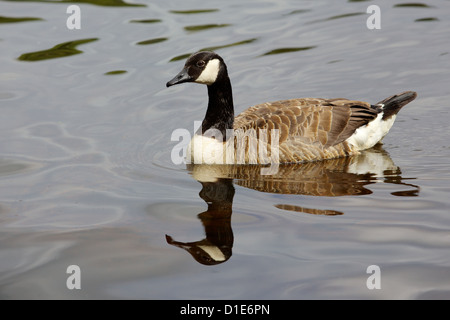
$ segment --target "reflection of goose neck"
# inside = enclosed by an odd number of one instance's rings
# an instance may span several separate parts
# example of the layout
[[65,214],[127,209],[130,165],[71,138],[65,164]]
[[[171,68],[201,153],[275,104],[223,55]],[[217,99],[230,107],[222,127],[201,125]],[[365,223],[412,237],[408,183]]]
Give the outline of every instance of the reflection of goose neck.
[[198,195],[208,204],[208,210],[200,215],[208,216],[216,218],[219,215],[231,216],[233,199],[235,192],[235,190],[231,179],[220,179],[216,182],[202,182],[202,189]]

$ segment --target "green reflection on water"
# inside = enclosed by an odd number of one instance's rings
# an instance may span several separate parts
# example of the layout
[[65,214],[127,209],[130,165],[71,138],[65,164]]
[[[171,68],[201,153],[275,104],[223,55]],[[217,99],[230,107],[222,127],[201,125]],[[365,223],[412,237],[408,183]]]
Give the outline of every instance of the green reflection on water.
[[137,45],[146,45],[153,44],[161,42],[168,40],[168,38],[153,38],[155,39],[151,39],[138,42]]
[[158,23],[163,21],[160,19],[133,19],[135,20],[130,20],[130,23]]
[[434,17],[428,17],[426,18],[420,18],[413,21],[418,22],[424,22],[435,21],[439,21],[439,19]]
[[340,15],[332,16],[324,20],[330,21],[328,20],[334,20],[344,18],[356,16],[360,15],[364,15],[367,13],[363,12],[355,12],[353,13],[342,14]]
[[0,16],[0,23],[13,23],[31,21],[42,21],[43,19],[35,17],[10,17]]
[[230,24],[207,24],[203,25],[199,25],[187,26],[183,28],[187,31],[193,32],[200,31],[217,28],[222,28],[230,26]]
[[170,59],[170,62],[176,61],[183,60],[189,57],[192,53],[187,53],[185,54],[179,55]]
[[197,10],[172,10],[168,11],[171,13],[178,14],[192,14],[207,13],[216,12],[220,10],[218,9],[201,9]]
[[113,70],[115,71],[110,71],[105,73],[105,75],[114,75],[123,74],[127,72],[126,70]]
[[400,4],[396,4],[392,7],[410,7],[427,8],[431,8],[433,7],[429,5],[424,3],[402,3]]
[[[198,50],[200,51],[214,51],[219,49],[231,47],[246,44],[251,43],[257,40],[257,38],[253,38],[251,39],[245,40],[229,44],[225,45],[209,47]],[[190,56],[193,53],[187,53],[175,57],[171,59],[170,58],[170,62],[181,60],[182,60]]]
[[84,52],[77,49],[76,50],[76,46],[98,40],[98,38],[91,38],[89,39],[84,39],[67,42],[57,45],[52,48],[45,50],[27,53],[23,54],[17,59],[23,61],[37,61],[65,57],[77,54]]
[[133,4],[127,3],[122,0],[5,0],[3,1],[24,2],[32,2],[53,3],[84,3],[96,5],[101,6],[125,6],[142,7],[146,7],[146,5],[144,4]]
[[285,53],[309,50],[317,47],[315,46],[310,46],[308,47],[299,47],[283,48],[275,49],[267,52],[262,55],[263,56],[268,55],[272,55]]
[[201,51],[214,51],[219,49],[231,47],[240,45],[247,44],[251,43],[257,40],[257,38],[253,38],[251,39],[245,40],[229,44],[220,46],[206,47],[208,48],[201,49]]

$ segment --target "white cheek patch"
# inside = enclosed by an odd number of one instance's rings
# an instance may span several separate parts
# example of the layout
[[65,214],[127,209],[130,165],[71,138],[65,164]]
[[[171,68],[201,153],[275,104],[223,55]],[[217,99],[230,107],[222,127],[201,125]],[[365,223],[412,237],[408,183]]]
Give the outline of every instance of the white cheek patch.
[[208,62],[206,66],[200,75],[195,81],[197,83],[209,85],[213,84],[216,80],[219,72],[220,65],[220,61],[217,59],[213,59]]

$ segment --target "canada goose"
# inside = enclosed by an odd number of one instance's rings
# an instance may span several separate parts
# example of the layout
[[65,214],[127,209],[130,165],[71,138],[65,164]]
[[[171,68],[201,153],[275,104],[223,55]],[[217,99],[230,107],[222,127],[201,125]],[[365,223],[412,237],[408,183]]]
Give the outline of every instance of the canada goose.
[[[187,153],[188,159],[195,163],[267,163],[275,160],[278,163],[291,163],[321,160],[357,154],[361,151],[372,147],[382,140],[392,126],[397,114],[402,107],[416,98],[417,94],[411,90],[387,98],[373,105],[369,103],[341,98],[336,99],[304,98],[263,103],[249,108],[235,118],[231,84],[224,59],[215,52],[202,51],[189,56],[183,69],[171,80],[166,83],[167,87],[186,82],[193,82],[207,85],[209,101],[205,117],[198,132],[194,136],[189,145]],[[234,138],[230,140],[230,132],[243,132],[242,141],[247,135],[249,143],[244,149],[245,155],[237,156],[239,141],[234,145]],[[258,138],[258,152],[250,143],[250,131],[254,132],[253,137]],[[232,155],[225,146],[232,147]],[[260,153],[264,148],[267,152],[263,158],[264,153]],[[269,154],[271,161],[267,161]]]

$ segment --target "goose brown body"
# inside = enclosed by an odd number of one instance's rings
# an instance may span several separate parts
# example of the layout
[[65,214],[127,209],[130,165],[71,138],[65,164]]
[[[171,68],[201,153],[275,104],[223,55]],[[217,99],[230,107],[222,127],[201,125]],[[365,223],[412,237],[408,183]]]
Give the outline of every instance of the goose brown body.
[[355,154],[360,151],[345,140],[351,136],[357,128],[365,125],[377,117],[378,111],[366,102],[342,99],[301,98],[303,99],[292,99],[260,104],[249,108],[235,118],[234,130],[244,130],[253,129],[257,132],[261,129],[266,129],[269,138],[271,129],[278,129],[279,137],[279,154],[281,163],[285,163],[320,160],[333,158]]

